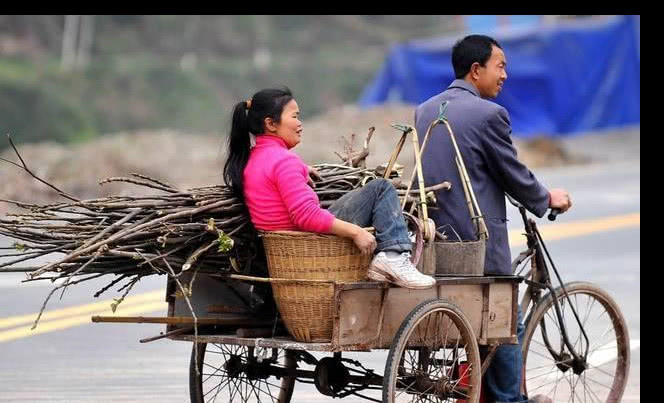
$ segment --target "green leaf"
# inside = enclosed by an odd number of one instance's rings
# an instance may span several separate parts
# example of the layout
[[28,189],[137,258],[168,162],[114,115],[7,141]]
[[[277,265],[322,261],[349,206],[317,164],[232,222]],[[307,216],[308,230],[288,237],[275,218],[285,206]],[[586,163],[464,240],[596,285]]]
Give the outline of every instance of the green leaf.
[[115,313],[118,306],[122,301],[122,299],[117,299],[113,298],[114,302],[110,305],[112,312]]
[[234,245],[234,240],[229,236],[222,231],[220,229],[218,232],[218,235],[219,233],[218,240],[219,245],[218,250],[220,252],[227,252],[231,250]]

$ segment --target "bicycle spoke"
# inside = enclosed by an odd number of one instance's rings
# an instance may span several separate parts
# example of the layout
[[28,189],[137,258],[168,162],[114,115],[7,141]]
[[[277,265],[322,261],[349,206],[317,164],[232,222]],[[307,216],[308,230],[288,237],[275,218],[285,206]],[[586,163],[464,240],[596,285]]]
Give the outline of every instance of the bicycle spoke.
[[267,386],[269,383],[268,384],[267,380],[263,380],[263,381],[266,385],[268,390],[269,395],[273,402],[277,402],[278,401],[277,398],[274,397],[271,390],[270,390],[269,386]]
[[228,388],[229,392],[229,401],[232,402],[235,394],[237,390],[237,386],[235,382],[232,382],[229,378],[229,384]]
[[[592,302],[590,304],[588,308],[588,312],[592,311],[592,309],[597,300],[594,298],[592,298]],[[583,321],[584,328],[586,323],[584,322]]]
[[567,301],[569,300],[569,304],[571,305],[572,304],[571,297],[567,296],[567,297],[564,296],[559,299],[559,302],[561,317],[563,324],[567,323],[565,316],[566,309],[565,309]]
[[570,391],[573,393],[570,393],[570,401],[573,402],[574,400],[574,395],[575,397],[574,391],[573,389],[571,380],[569,375],[567,375],[564,377],[567,382],[568,382],[570,389]]
[[546,373],[530,377],[529,377],[526,379],[531,381],[535,379],[540,378],[544,376],[548,376],[555,372],[557,372],[559,371],[557,367],[554,366],[553,369]]
[[[561,327],[559,326],[559,322],[554,310],[550,312],[547,311],[545,315],[549,318],[551,323],[553,323],[558,330],[559,340],[559,351],[563,351],[564,347],[564,340],[563,340]],[[540,332],[544,331],[544,329],[548,329],[551,328],[550,323],[548,327],[545,322],[546,318],[542,319],[544,327],[540,327]],[[552,336],[552,333],[546,331],[548,337]],[[561,315],[562,317],[562,312]]]
[[611,374],[607,372],[599,367],[595,366],[590,366],[585,370],[587,371],[591,370],[595,370],[600,372],[612,378],[616,377],[615,376],[614,374]]
[[597,385],[609,390],[610,391],[614,389],[610,386],[604,384],[596,380],[591,377],[588,377],[587,379]]
[[[220,379],[216,386],[212,387],[208,392],[203,395],[203,397],[210,393],[216,389],[219,391],[224,383],[230,383],[230,378],[223,378],[221,379]],[[219,393],[218,391],[217,394]]]
[[553,393],[553,397],[552,399],[555,403],[555,398],[559,383],[560,377],[562,373],[560,372],[559,371],[556,375],[556,379],[554,384]]
[[586,384],[584,381],[584,390],[586,389],[590,392],[591,396],[594,396],[597,400],[597,401],[601,403],[602,401],[602,399],[598,396],[597,395],[592,388],[585,388]]
[[[393,363],[393,373],[397,375],[397,379],[390,381],[390,402],[409,402],[432,403],[455,402],[459,399],[471,398],[471,390],[477,380],[476,376],[477,368],[476,364],[478,357],[468,355],[468,344],[465,339],[465,330],[458,325],[456,315],[444,308],[433,308],[415,319],[407,332],[401,334],[396,345],[401,345],[401,357],[390,355],[389,362]],[[444,397],[436,395],[437,385],[445,380],[453,393]],[[463,378],[472,380],[468,388],[459,386]],[[469,361],[469,364],[462,371],[459,367],[460,363]],[[421,346],[412,348],[409,346]],[[390,377],[389,373],[384,376]]]
[[203,400],[205,400],[205,397],[210,393],[216,389],[216,393],[214,395],[213,401],[216,401],[216,396],[218,395],[222,388],[222,384],[224,383],[228,383],[229,381],[227,378],[226,380],[222,380],[218,383],[216,387],[211,389],[207,393],[203,395]]
[[[462,379],[471,371],[472,371],[472,364],[469,364],[463,374],[459,376],[459,377],[453,385],[453,390],[457,390],[456,389],[461,380]],[[463,393],[459,392],[457,392],[461,394]]]
[[554,367],[558,364],[560,364],[564,362],[562,361],[552,361],[552,362],[536,367],[528,367],[528,371],[532,371],[540,369],[547,367],[554,366]]
[[585,328],[588,319],[592,310],[592,306],[593,306],[595,301],[593,298],[593,303],[590,304],[582,321],[582,326]]
[[555,312],[556,311],[552,309],[551,312],[546,312],[545,316],[548,316],[551,322],[555,325],[558,330],[559,335],[562,331],[560,327],[558,322],[559,322]]
[[[560,381],[557,377],[557,379],[546,383],[544,383],[534,388],[530,389],[529,388],[529,393],[545,387],[552,384],[559,384],[559,380]],[[559,372],[558,373],[558,374],[562,374],[562,377],[565,377],[566,375]]]
[[[593,352],[601,350],[610,348],[613,349],[614,347],[611,341],[611,343],[605,343],[603,342],[607,335],[612,334],[610,335],[615,335],[615,328],[614,328],[612,323],[607,326],[607,328],[603,333],[600,340],[597,343],[597,347],[589,351],[589,354],[593,353]],[[617,343],[616,345],[615,347],[617,347]],[[613,330],[613,332],[610,331]],[[602,347],[601,349],[599,348]]]
[[[580,378],[581,377],[577,377],[576,381],[575,381],[573,386],[571,387],[573,392],[574,396],[578,397],[580,401],[585,401],[581,399],[581,398],[578,394],[576,389],[576,385],[577,385]],[[570,378],[571,377],[574,375],[570,374]]]
[[[549,350],[545,350],[546,355],[537,351],[533,350],[532,350],[528,353],[534,353],[537,355],[542,357],[546,359],[552,359],[552,357],[548,351]],[[534,339],[533,342],[535,341]],[[540,342],[539,344],[541,344]],[[543,344],[542,345],[543,347]]]
[[[212,377],[215,376],[224,376],[224,375],[226,372],[220,368],[211,367],[215,369],[216,370],[212,373],[207,375],[209,375],[206,379],[202,380],[202,383],[204,383]],[[221,371],[221,374],[217,375],[217,373],[220,373]],[[206,375],[205,373],[202,373],[202,375]]]
[[397,394],[395,397],[397,397],[401,395],[403,393],[410,389],[410,387],[414,385],[416,382],[416,380],[414,381],[410,384],[405,387],[402,392]]
[[[289,389],[288,383],[272,382],[270,377],[266,378],[249,379],[245,366],[258,364],[251,359],[255,356],[259,356],[264,352],[263,348],[253,349],[247,346],[207,344],[208,348],[203,353],[203,358],[209,358],[204,354],[208,352],[213,364],[201,360],[199,365],[208,372],[201,371],[200,377],[201,387],[199,401],[213,403],[218,401],[229,402],[234,402],[238,401],[255,403],[264,402],[279,403],[279,396],[281,392]],[[261,363],[265,366],[276,366],[280,368],[289,367],[283,363],[287,362],[286,352],[280,349],[273,349],[272,354]],[[229,376],[232,372],[225,370],[228,362],[235,368],[233,376]]]
[[211,365],[207,363],[203,363],[203,365],[207,366],[215,370],[215,372],[218,371],[224,371],[219,367],[220,368]]

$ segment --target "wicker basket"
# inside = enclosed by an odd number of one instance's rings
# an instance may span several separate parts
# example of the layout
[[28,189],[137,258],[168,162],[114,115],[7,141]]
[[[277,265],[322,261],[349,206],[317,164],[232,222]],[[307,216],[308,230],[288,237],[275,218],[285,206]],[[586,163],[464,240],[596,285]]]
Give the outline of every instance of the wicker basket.
[[276,304],[286,327],[296,340],[307,342],[329,342],[332,337],[334,282],[351,282],[365,280],[372,255],[363,255],[350,239],[332,235],[292,231],[261,232],[265,249],[270,277],[280,279],[290,279],[294,281],[279,280],[271,283]]
[[454,277],[461,276],[484,276],[484,267],[486,247],[486,241],[482,240],[471,241],[457,242],[458,241],[430,242],[426,243],[423,249],[422,256],[417,266],[418,270],[426,274],[433,275],[440,277],[450,276]]

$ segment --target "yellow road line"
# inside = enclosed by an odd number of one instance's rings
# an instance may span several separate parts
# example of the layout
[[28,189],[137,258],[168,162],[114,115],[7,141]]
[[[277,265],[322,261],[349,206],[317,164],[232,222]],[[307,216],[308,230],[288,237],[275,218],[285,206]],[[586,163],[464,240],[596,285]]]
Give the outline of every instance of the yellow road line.
[[[114,301],[109,299],[89,304],[74,306],[53,311],[45,311],[40,320],[40,322],[88,313],[100,311],[106,309],[110,312],[110,306]],[[159,290],[157,291],[144,293],[133,296],[128,296],[118,307],[118,309],[131,305],[142,303],[151,303],[157,301],[164,301],[165,297],[165,291]],[[0,318],[0,329],[7,328],[34,322],[38,314],[34,313],[23,315],[4,318]]]
[[[552,241],[565,238],[581,236],[599,232],[607,231],[636,226],[640,226],[640,212],[636,213],[597,219],[578,221],[566,223],[538,225],[541,234],[545,241]],[[526,238],[523,234],[524,230],[521,228],[509,231],[509,244],[513,247],[526,245]]]
[[[95,314],[102,315],[113,315],[110,309],[97,312],[91,312],[62,319],[44,322],[40,321],[37,327],[33,330],[31,330],[32,325],[18,327],[7,331],[0,332],[0,343],[45,333],[77,326],[91,322],[91,315]],[[165,311],[167,307],[166,302],[153,302],[123,307],[122,303],[117,309],[115,315],[128,316],[157,311]]]

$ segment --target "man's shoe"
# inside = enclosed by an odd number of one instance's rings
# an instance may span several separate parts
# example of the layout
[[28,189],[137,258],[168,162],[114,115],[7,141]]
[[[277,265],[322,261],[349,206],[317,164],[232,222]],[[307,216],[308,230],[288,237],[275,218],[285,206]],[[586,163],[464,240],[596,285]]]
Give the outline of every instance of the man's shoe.
[[547,396],[546,396],[542,394],[538,394],[528,399],[528,403],[553,403],[553,400]]
[[[379,252],[372,260],[368,273],[369,278],[376,281],[387,281],[409,289],[426,289],[435,285],[435,279],[419,272],[410,260],[410,253],[406,252],[402,253],[395,257],[388,257],[385,252]],[[377,280],[382,277],[386,280]]]

